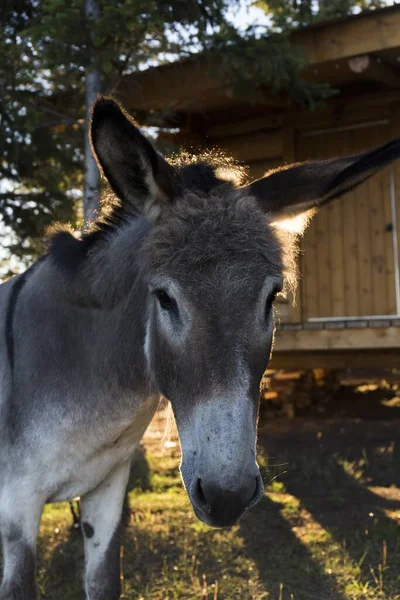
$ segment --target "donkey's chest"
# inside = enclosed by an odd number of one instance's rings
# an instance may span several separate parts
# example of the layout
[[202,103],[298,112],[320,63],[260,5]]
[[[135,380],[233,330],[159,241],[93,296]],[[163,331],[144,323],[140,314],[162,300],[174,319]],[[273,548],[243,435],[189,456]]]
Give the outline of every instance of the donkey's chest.
[[67,500],[75,497],[84,495],[98,486],[117,465],[123,463],[131,457],[140,441],[157,405],[158,399],[153,399],[148,402],[142,411],[129,423],[122,423],[115,427],[105,428],[101,431],[95,432],[82,431],[82,435],[75,436],[74,444],[64,448],[60,448],[60,452],[45,486],[49,489],[48,502],[55,502]]

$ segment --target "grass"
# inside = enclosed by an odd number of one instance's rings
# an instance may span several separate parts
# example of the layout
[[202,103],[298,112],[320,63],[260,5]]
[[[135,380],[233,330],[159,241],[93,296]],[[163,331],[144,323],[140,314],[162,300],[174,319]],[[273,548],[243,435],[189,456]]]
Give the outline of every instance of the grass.
[[[313,432],[300,436],[273,434],[261,438],[260,462],[267,484],[265,498],[231,530],[217,530],[209,528],[195,518],[181,483],[178,470],[179,458],[177,448],[160,451],[159,442],[138,453],[130,482],[126,508],[127,523],[122,554],[124,599],[132,600],[400,600],[400,496],[396,452],[391,430],[381,439],[365,441],[363,425],[358,433],[339,436],[335,427],[322,436]],[[43,598],[47,600],[83,600],[82,581],[83,552],[80,532],[73,529],[68,504],[46,506],[40,530],[38,577]]]

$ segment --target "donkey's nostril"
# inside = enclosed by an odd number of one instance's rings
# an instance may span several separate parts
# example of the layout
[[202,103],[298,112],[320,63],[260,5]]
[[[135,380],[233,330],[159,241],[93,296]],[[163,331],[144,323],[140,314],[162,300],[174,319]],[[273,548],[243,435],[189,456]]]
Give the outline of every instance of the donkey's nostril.
[[210,512],[211,509],[205,497],[200,478],[198,478],[195,485],[193,497],[194,503],[197,507],[203,511]]
[[258,502],[261,498],[263,494],[263,483],[260,474],[255,477],[251,475],[243,481],[240,481],[240,486],[235,480],[229,487],[226,483],[223,487],[220,482],[216,483],[212,480],[202,479],[198,477],[194,478],[190,494],[190,497],[197,515],[208,524],[215,526],[230,526],[237,522],[241,515]]

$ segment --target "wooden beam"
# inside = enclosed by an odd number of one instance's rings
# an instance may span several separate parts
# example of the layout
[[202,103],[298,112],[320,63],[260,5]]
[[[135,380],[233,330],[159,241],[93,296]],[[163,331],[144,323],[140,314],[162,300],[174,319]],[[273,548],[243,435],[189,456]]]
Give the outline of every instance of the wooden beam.
[[[393,190],[395,197],[395,203],[397,243],[397,258],[400,262],[400,208],[399,204],[400,192],[400,161],[395,161],[391,167],[393,175],[393,181],[390,182],[394,184]],[[400,137],[400,102],[393,104],[390,108],[391,116],[390,123],[390,127],[393,137]]]
[[[371,97],[367,97],[367,106],[363,106],[362,95],[357,102],[354,97],[348,98],[349,106],[343,105],[336,106],[332,103],[314,112],[307,110],[292,110],[276,114],[267,114],[253,118],[246,118],[220,124],[212,120],[210,125],[205,124],[205,142],[210,145],[219,143],[219,138],[227,138],[269,130],[281,126],[284,132],[287,128],[302,132],[311,129],[327,128],[361,124],[390,118],[390,104],[393,100],[393,96],[390,92],[388,98],[382,96],[382,92]],[[252,161],[257,172],[261,172],[265,161],[261,160],[259,165]],[[280,162],[294,162],[288,157]],[[397,92],[395,98],[400,97]]]
[[386,85],[389,87],[398,88],[400,87],[400,69],[382,60],[378,57],[374,57],[371,61],[371,65],[367,71],[367,76],[372,78],[373,80]]
[[[400,7],[396,6],[380,10],[370,11],[333,22],[327,22],[296,31],[291,36],[291,44],[302,48],[311,67],[321,63],[400,47]],[[207,104],[207,96],[211,96],[222,89],[217,72],[216,65],[212,65],[204,58],[165,65],[122,77],[111,92],[118,97],[130,108],[150,110],[191,106],[196,102],[204,108]],[[260,103],[274,105],[274,98],[280,98],[271,94]],[[229,96],[231,90],[225,89],[226,104],[230,104]]]
[[231,155],[242,161],[247,162],[262,159],[274,158],[282,155],[283,149],[283,138],[281,128],[267,132],[263,132],[252,134],[248,134],[227,138],[217,139],[213,140],[213,144],[221,148]]
[[301,47],[305,53],[311,65],[369,53],[378,52],[382,50],[400,47],[400,9],[397,5],[380,10],[367,11],[359,15],[337,20],[336,22],[327,22],[300,30],[293,33],[290,38],[292,45]]
[[132,111],[141,110],[157,110],[180,111],[185,110],[191,112],[213,111],[230,106],[249,103],[255,106],[271,106],[280,108],[288,104],[287,94],[275,93],[268,89],[264,89],[257,98],[251,101],[244,101],[243,97],[237,94],[228,86],[221,86],[215,65],[211,71],[208,63],[199,59],[197,61],[175,63],[124,76],[119,81],[116,86],[110,90],[110,94],[117,98]]
[[282,157],[273,157],[275,158],[268,159],[258,160],[260,161],[247,162],[246,166],[247,166],[249,170],[248,172],[249,178],[248,176],[249,181],[255,180],[260,178],[264,176],[267,172],[279,166],[283,163]]
[[[336,97],[325,104],[325,106],[316,111],[311,111],[303,109],[294,109],[271,115],[272,123],[276,123],[284,129],[290,127],[298,131],[355,125],[390,118],[390,106],[395,102],[400,101],[400,93],[396,90],[389,90],[384,93],[380,92],[357,95]],[[232,137],[238,134],[250,133],[260,131],[267,131],[270,120],[269,114],[252,119],[235,120],[218,125],[218,121],[214,121],[214,115],[209,115],[210,125],[206,126],[206,136],[213,142],[216,137]],[[221,131],[221,135],[217,136],[214,132]]]
[[355,80],[360,80],[375,81],[383,84],[389,87],[398,88],[400,87],[400,70],[389,63],[385,62],[378,56],[373,56],[365,55],[348,59],[347,63],[349,71],[351,71]]
[[275,350],[283,352],[303,351],[348,350],[375,349],[400,349],[400,328],[392,326],[390,327],[373,327],[357,328],[310,330],[288,331],[278,331],[276,337]]
[[187,97],[189,90],[192,97],[197,97],[205,91],[215,89],[219,85],[208,73],[207,65],[198,61],[183,61],[175,63],[149,68],[139,73],[135,73],[123,76],[109,92],[121,100],[128,108],[145,109],[160,108],[165,109],[177,107],[183,95]]
[[298,369],[310,370],[315,368],[330,369],[358,368],[369,369],[384,368],[388,369],[397,368],[400,363],[400,349],[394,350],[353,350],[339,351],[325,350],[324,352],[316,351],[292,352],[283,352],[275,351],[268,367],[272,369],[283,369],[287,370]]
[[282,126],[283,114],[274,115],[273,113],[265,116],[247,119],[240,121],[218,124],[220,123],[213,124],[207,128],[206,133],[207,138],[211,139],[220,138],[226,138],[248,133],[272,129]]
[[205,149],[207,145],[204,140],[202,136],[196,132],[182,130],[174,133],[165,131],[161,131],[159,134],[159,138],[166,141],[171,142],[176,145],[183,148],[190,149],[197,151],[200,149]]
[[365,98],[366,105],[363,104],[363,97],[359,98],[358,105],[354,96],[347,99],[348,104],[337,101],[320,110],[313,112],[305,110],[291,111],[282,116],[283,123],[283,127],[293,126],[298,131],[354,125],[390,118],[390,96],[387,100],[381,92],[370,98]]
[[365,108],[377,108],[392,104],[392,103],[400,101],[400,90],[396,89],[382,91],[382,90],[370,92],[364,92],[361,94],[348,95],[342,94],[331,101],[331,104],[338,110],[343,107],[356,112]]
[[[151,121],[151,110],[166,111],[170,119],[172,113],[181,111],[192,112],[198,111],[223,110],[240,102],[245,106],[251,106],[252,102],[233,97],[232,90],[222,84],[218,75],[218,65],[213,65],[203,56],[196,59],[186,60],[122,76],[114,86],[107,89],[107,93],[113,94],[130,110],[137,113],[142,110],[142,123]],[[333,21],[318,24],[294,32],[291,36],[291,43],[302,48],[309,62],[309,67],[303,75],[316,81],[320,77],[314,73],[326,67],[330,69],[332,65],[338,66],[339,62],[358,55],[378,53],[384,51],[398,52],[400,48],[400,7],[396,5],[379,10],[375,10]],[[83,98],[75,93],[70,99],[63,91],[47,99],[51,106],[57,105],[61,113],[73,113],[71,106],[82,105]],[[288,97],[283,94],[277,95],[268,91],[259,106],[284,107]],[[392,86],[396,82],[392,68],[388,65],[384,67],[384,71],[377,70],[376,75]],[[383,103],[387,99],[381,95]],[[226,135],[221,132],[214,135]]]

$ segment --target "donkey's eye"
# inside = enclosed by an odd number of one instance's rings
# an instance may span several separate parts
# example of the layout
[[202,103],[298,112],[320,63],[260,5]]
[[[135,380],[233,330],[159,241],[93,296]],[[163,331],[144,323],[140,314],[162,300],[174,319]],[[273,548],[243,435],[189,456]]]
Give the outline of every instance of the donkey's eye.
[[266,320],[267,319],[269,319],[273,305],[280,290],[279,288],[275,288],[268,296],[266,300],[265,311]]
[[164,290],[162,289],[158,289],[154,291],[154,295],[155,295],[159,303],[161,308],[164,310],[171,310],[175,308],[176,307],[176,303],[174,299],[170,297],[168,293]]

